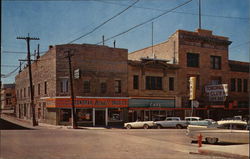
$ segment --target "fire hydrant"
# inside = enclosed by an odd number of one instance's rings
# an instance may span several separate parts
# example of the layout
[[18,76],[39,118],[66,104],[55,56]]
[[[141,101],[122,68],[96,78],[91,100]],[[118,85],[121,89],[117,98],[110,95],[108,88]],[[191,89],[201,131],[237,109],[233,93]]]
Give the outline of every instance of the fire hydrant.
[[198,147],[202,147],[202,135],[200,133],[197,138],[198,138]]

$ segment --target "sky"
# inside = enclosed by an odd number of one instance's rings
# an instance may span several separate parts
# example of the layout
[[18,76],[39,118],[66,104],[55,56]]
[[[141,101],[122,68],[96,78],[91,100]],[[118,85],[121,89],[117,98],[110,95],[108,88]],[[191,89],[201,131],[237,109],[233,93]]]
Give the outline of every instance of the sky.
[[[90,32],[95,28],[115,15],[128,8],[128,9],[103,25],[90,34],[73,42],[79,44],[85,43],[92,44],[96,44],[102,41],[102,35],[106,39],[128,30],[137,25],[149,20],[190,0],[140,0],[136,3],[136,0],[65,0],[57,1],[41,0],[37,1],[7,0],[3,0],[1,12],[1,74],[8,75],[6,78],[1,77],[2,83],[14,83],[15,77],[18,73],[19,59],[26,59],[27,48],[25,40],[16,40],[18,36],[25,37],[27,36],[40,38],[40,40],[35,40],[31,41],[31,54],[36,49],[38,44],[40,45],[40,52],[44,52],[48,50],[49,45],[67,44],[85,34]],[[249,62],[250,58],[249,54],[250,52],[250,0],[201,0],[201,29],[212,30],[214,35],[224,36],[229,38],[232,43],[229,47],[229,59],[240,61]],[[191,31],[195,31],[198,27],[198,0],[192,0],[192,1],[162,16],[112,39],[105,41],[105,45],[113,47],[113,41],[116,40],[116,47],[128,49],[129,53],[152,45],[152,21],[153,23],[153,43],[156,44],[166,41],[175,31],[179,29]],[[133,3],[135,4],[129,8]]]

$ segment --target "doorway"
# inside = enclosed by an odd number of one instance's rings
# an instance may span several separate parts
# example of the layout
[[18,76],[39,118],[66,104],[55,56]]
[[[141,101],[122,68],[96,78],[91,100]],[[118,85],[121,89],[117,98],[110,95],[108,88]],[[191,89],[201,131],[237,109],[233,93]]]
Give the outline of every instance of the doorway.
[[95,125],[98,126],[105,126],[105,110],[95,110]]

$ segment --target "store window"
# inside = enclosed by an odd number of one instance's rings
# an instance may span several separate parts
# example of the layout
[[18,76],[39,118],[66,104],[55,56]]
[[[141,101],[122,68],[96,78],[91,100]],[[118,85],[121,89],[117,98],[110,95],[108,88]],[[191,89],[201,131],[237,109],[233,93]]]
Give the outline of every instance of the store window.
[[61,93],[65,93],[68,92],[68,79],[61,79],[60,82],[60,89]]
[[187,53],[187,67],[199,67],[199,54],[193,53]]
[[61,109],[60,112],[60,121],[63,122],[70,122],[71,116],[71,109]]
[[121,93],[121,80],[115,80],[115,93]]
[[78,121],[81,121],[79,122],[84,121],[92,121],[92,109],[78,109],[76,110],[77,114],[77,117]]
[[83,82],[83,89],[84,93],[90,93],[90,81],[87,80]]
[[162,90],[162,77],[148,76],[146,76],[146,89],[149,90]]
[[108,112],[108,120],[111,121],[122,121],[123,116],[122,118],[122,112],[121,108],[111,108],[113,109],[109,109]]
[[211,69],[221,69],[221,57],[219,56],[210,56],[210,59]]
[[139,89],[139,79],[138,75],[134,75],[133,78],[133,89]]

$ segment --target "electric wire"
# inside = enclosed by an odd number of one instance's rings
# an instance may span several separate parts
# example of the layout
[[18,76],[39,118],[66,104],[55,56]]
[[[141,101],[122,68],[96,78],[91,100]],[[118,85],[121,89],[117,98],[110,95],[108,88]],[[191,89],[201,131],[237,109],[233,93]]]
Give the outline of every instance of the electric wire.
[[73,40],[68,43],[69,44],[70,44],[82,38],[83,38],[92,33],[104,25],[108,22],[120,15],[127,10],[133,6],[140,1],[138,0],[132,4],[120,12],[110,18],[99,25],[93,29],[89,32]]
[[[136,25],[129,29],[120,33],[106,39],[104,39],[104,43],[106,41],[108,41],[112,39],[122,35],[138,27],[148,23],[154,20],[159,18],[164,15],[171,12],[172,11],[185,5],[191,2],[193,0],[190,0],[177,6],[169,10],[168,10],[161,14],[157,15],[157,16],[150,19],[141,23]],[[103,42],[103,41],[99,42],[95,44],[97,45]]]

